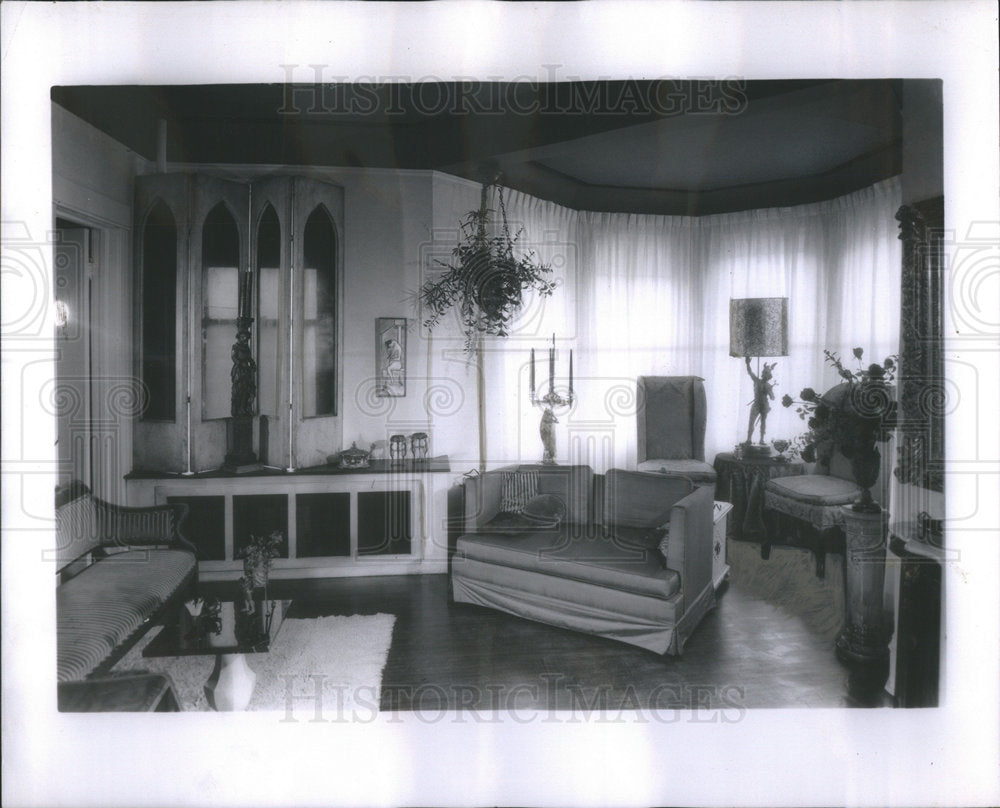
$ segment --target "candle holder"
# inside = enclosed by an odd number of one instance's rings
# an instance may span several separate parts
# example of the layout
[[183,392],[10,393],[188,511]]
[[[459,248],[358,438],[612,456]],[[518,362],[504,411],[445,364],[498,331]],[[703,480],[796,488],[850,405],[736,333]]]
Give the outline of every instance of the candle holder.
[[542,396],[537,395],[535,387],[535,350],[531,348],[530,376],[530,389],[529,398],[531,405],[543,407],[539,428],[539,432],[543,447],[542,465],[556,465],[555,425],[559,422],[553,409],[557,407],[571,407],[575,399],[573,387],[573,358],[571,349],[569,356],[569,382],[567,395],[563,396],[555,390],[555,334],[553,334],[551,346],[549,350],[549,373],[548,392]]
[[404,435],[399,434],[390,436],[389,443],[389,451],[392,464],[396,466],[402,465],[406,457],[407,449],[407,441]]
[[422,462],[426,460],[428,452],[428,435],[423,432],[415,432],[410,437],[411,456],[415,462]]

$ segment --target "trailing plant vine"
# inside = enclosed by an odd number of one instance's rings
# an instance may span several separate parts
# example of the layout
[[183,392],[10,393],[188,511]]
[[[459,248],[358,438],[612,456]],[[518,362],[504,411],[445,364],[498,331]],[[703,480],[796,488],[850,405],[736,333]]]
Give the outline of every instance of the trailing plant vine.
[[[552,271],[551,266],[536,261],[532,250],[518,257],[515,253],[523,228],[511,235],[504,204],[502,187],[495,182],[483,185],[480,208],[472,211],[461,220],[461,239],[453,250],[451,262],[436,261],[444,270],[439,276],[425,282],[419,292],[419,300],[429,313],[424,320],[425,327],[433,330],[451,309],[456,307],[465,339],[465,350],[471,354],[476,352],[485,336],[509,336],[511,322],[523,305],[525,292],[532,289],[540,296],[550,296],[559,283],[548,278]],[[493,211],[487,205],[488,191],[496,186],[501,229],[497,235],[490,235],[490,216]]]

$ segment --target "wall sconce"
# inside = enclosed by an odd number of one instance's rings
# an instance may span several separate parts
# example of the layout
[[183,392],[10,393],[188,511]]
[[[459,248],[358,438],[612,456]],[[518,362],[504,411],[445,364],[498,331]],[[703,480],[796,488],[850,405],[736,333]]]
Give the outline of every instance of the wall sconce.
[[60,339],[68,339],[69,310],[67,305],[64,301],[55,300],[55,325],[59,332]]

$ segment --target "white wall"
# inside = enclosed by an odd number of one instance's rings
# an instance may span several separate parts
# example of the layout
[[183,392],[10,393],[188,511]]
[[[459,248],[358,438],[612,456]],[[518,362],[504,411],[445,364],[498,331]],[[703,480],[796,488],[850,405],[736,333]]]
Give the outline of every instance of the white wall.
[[93,487],[100,496],[115,502],[125,502],[123,475],[131,469],[132,441],[131,418],[132,339],[131,294],[131,237],[134,175],[144,169],[145,161],[129,149],[57,105],[52,105],[53,178],[54,214],[101,231],[97,241],[95,277],[92,288],[92,370],[97,466]]
[[[446,261],[457,238],[459,220],[479,203],[479,185],[433,172],[326,168],[167,165],[168,170],[202,170],[246,178],[265,173],[303,173],[342,186],[345,193],[343,395],[343,445],[315,447],[315,457],[324,457],[356,443],[365,448],[375,442],[380,450],[391,433],[429,432],[431,454],[450,456],[456,471],[474,466],[478,458],[475,373],[461,349],[461,337],[450,321],[430,335],[422,326],[416,294],[435,257]],[[58,215],[106,229],[99,277],[95,279],[100,367],[94,374],[116,381],[132,377],[131,240],[134,176],[156,170],[156,166],[59,106],[53,105],[53,189]],[[376,365],[375,322],[376,317],[405,317],[409,319],[406,397],[390,399],[372,396]],[[131,426],[128,417],[117,416],[115,458],[107,472],[110,499],[125,501],[120,478],[131,469]]]

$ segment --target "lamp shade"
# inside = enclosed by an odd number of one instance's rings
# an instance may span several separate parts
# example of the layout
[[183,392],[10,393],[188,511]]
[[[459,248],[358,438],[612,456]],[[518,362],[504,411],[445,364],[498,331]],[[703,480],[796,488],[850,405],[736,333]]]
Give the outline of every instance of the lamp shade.
[[730,356],[739,357],[771,357],[788,355],[787,316],[787,298],[782,297],[730,299]]

